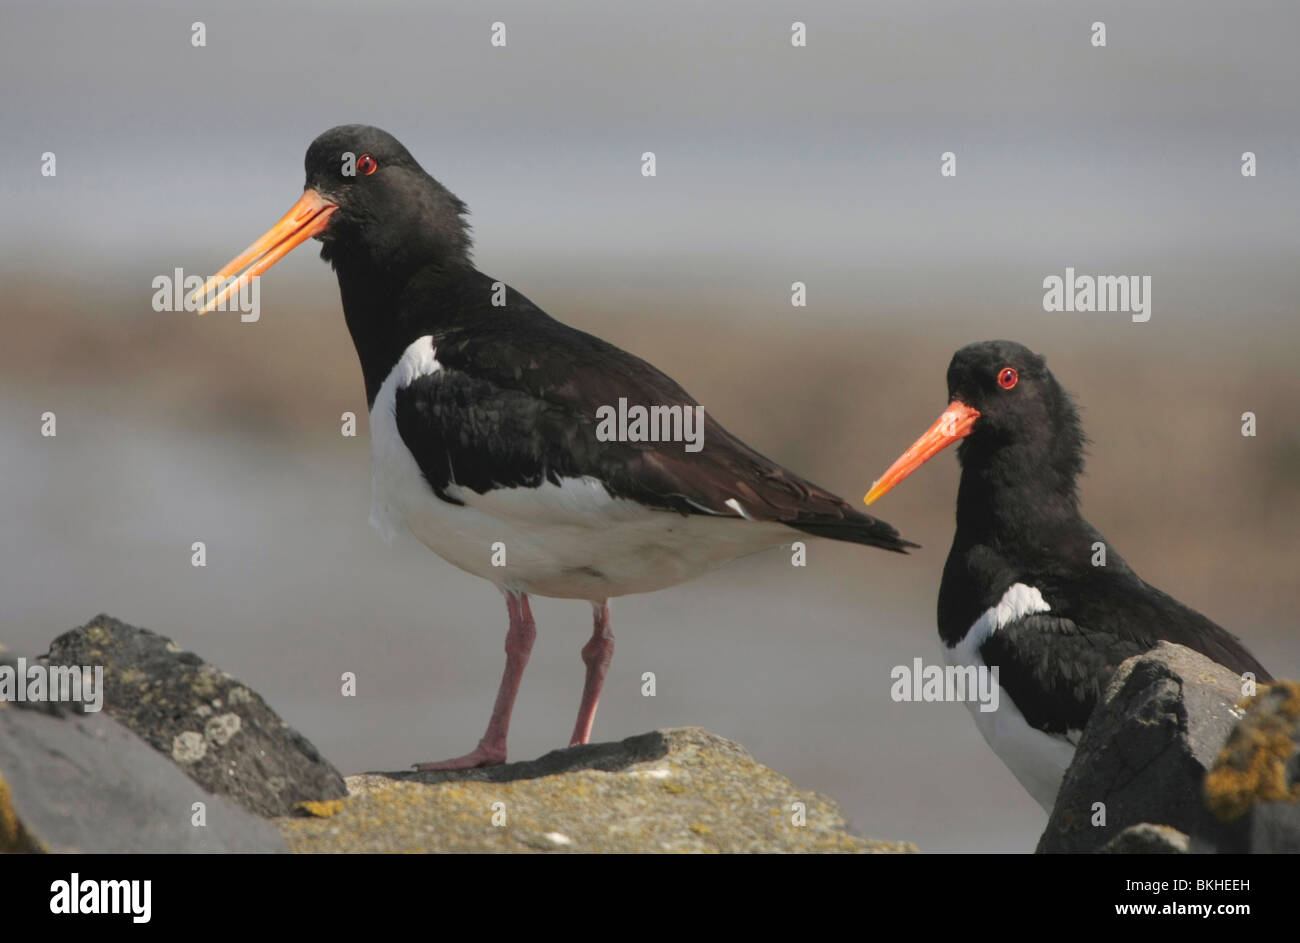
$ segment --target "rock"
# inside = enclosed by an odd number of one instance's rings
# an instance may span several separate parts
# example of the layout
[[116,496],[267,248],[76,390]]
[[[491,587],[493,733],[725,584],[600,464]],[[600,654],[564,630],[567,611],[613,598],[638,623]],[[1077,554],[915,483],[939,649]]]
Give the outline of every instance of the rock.
[[[381,773],[368,773],[360,777],[350,777],[350,791],[355,792],[353,780],[372,782],[367,777],[379,776],[386,779],[430,784],[471,780],[489,782],[504,782],[532,779],[582,770],[617,771],[636,763],[660,759],[667,754],[669,741],[663,732],[655,731],[620,741],[581,745],[552,751],[537,759],[469,770],[426,772],[411,770]],[[718,743],[745,752],[739,745],[700,731]]]
[[[209,794],[137,736],[103,713],[81,713],[78,709],[47,705],[23,705],[0,702],[0,852],[79,852],[113,853],[284,852],[284,843],[272,824],[223,799]],[[194,825],[195,802],[204,803],[205,826]]]
[[1108,842],[1099,850],[1103,853],[1124,854],[1189,854],[1189,836],[1169,826],[1141,823],[1127,828]]
[[1261,853],[1300,853],[1300,682],[1280,682],[1264,688],[1260,694],[1246,701],[1246,715],[1234,728],[1205,781],[1206,803],[1216,818],[1230,827],[1229,837],[1219,845],[1221,851]]
[[[823,852],[908,853],[917,850],[910,843],[871,841],[852,834],[837,806],[826,798],[794,787],[783,777],[755,761],[741,746],[696,727],[652,732],[615,743],[592,744],[555,751],[533,761],[452,773],[370,773],[348,778],[351,796],[342,802],[308,803],[300,810],[306,817],[279,819],[283,836],[293,852]],[[795,803],[803,803],[806,824],[794,825]]]
[[161,635],[100,615],[86,625],[55,638],[46,657],[54,665],[102,665],[104,669],[104,710],[168,758],[209,792],[227,796],[248,810],[267,817],[289,814],[298,802],[343,797],[348,793],[343,779],[307,739],[283,722],[256,693]]
[[[1130,826],[1155,822],[1189,835],[1193,846],[1218,847],[1228,830],[1209,813],[1203,800],[1202,782],[1241,713],[1236,706],[1242,695],[1242,681],[1234,672],[1181,645],[1163,642],[1149,652],[1128,659],[1118,668],[1082,736],[1037,849],[1041,853],[1097,851]],[[1094,803],[1104,803],[1105,825],[1093,826]]]

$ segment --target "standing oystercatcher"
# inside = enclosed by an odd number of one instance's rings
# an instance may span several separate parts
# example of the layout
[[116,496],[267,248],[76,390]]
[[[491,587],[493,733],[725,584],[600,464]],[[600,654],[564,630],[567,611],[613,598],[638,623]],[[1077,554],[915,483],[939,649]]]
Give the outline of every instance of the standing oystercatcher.
[[[587,743],[613,646],[607,599],[672,586],[747,554],[789,543],[796,532],[904,552],[910,545],[889,524],[852,509],[846,502],[765,458],[718,425],[677,383],[643,360],[553,319],[523,296],[473,268],[465,204],[430,176],[395,138],[378,128],[349,124],[322,133],[307,150],[305,193],[284,218],[201,288],[202,312],[217,306],[245,278],[261,274],[305,239],[316,237],[337,274],[346,321],[359,356],[370,410],[373,480],[372,523],[388,536],[403,526],[445,560],[496,585],[505,594],[509,615],[505,669],[487,731],[473,752],[449,761],[417,764],[419,769],[456,769],[504,763],[510,715],[536,633],[528,595],[590,600],[595,613],[593,635],[581,652],[587,674],[571,744]],[[664,441],[644,419],[647,414],[678,433],[696,417],[694,441]]]
[[961,466],[956,532],[941,582],[937,625],[949,665],[997,667],[1002,697],[999,709],[987,713],[968,703],[983,736],[1030,793],[1050,812],[1079,736],[1114,670],[1127,658],[1166,640],[1191,648],[1234,671],[1266,681],[1271,677],[1236,637],[1193,610],[1143,581],[1081,515],[1076,490],[1085,440],[1074,403],[1037,354],[1011,341],[991,341],[965,346],[954,355],[946,373],[950,404],[937,421],[874,484],[864,501],[871,504],[944,448],[961,438],[958,455]]

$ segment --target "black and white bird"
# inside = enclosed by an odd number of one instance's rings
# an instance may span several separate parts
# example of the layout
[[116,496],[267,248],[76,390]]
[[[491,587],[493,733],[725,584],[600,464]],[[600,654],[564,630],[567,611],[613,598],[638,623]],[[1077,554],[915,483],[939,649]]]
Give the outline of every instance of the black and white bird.
[[[344,315],[359,357],[370,411],[373,481],[372,522],[386,534],[405,528],[441,557],[501,589],[509,611],[505,669],[487,731],[474,751],[452,760],[418,765],[423,769],[467,768],[505,762],[509,719],[535,634],[528,595],[589,600],[594,609],[594,631],[582,652],[587,675],[571,744],[587,742],[613,648],[607,599],[669,587],[743,556],[812,535],[903,552],[910,545],[896,530],[757,453],[704,414],[681,386],[645,361],[549,317],[528,299],[473,267],[464,204],[426,172],[396,139],[378,128],[349,124],[322,133],[307,150],[305,193],[284,218],[200,289],[204,311],[216,306],[246,278],[259,275],[303,241],[315,236],[338,276]],[[689,452],[683,442],[600,435],[607,410],[652,410],[667,425],[702,417],[702,440]]]
[[1144,582],[1081,515],[1075,484],[1083,466],[1084,436],[1074,403],[1047,368],[1045,359],[1013,341],[991,341],[965,346],[953,356],[947,374],[949,405],[937,421],[875,483],[864,500],[870,505],[936,454],[959,439],[960,479],[955,537],[942,576],[938,604],[938,627],[946,661],[951,665],[998,668],[1000,707],[989,712],[968,701],[980,732],[1030,794],[1049,812],[1080,735],[1111,676],[1122,661],[1165,640],[1184,645],[1235,671],[1264,682],[1272,678],[1236,637],[1182,603]]

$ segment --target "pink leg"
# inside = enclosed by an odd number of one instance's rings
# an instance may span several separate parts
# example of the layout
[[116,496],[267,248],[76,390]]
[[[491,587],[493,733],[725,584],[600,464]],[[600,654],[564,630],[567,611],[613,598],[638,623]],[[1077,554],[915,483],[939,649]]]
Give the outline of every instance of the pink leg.
[[586,666],[586,675],[583,693],[577,720],[570,745],[586,744],[589,740],[598,702],[608,668],[613,656],[614,639],[610,626],[609,602],[603,600],[595,609],[593,635],[582,651],[582,659]]
[[487,731],[475,749],[466,755],[445,761],[416,764],[416,770],[424,771],[457,770],[505,763],[508,728],[515,700],[536,634],[536,630],[527,595],[506,593],[510,623],[505,644],[506,664]]

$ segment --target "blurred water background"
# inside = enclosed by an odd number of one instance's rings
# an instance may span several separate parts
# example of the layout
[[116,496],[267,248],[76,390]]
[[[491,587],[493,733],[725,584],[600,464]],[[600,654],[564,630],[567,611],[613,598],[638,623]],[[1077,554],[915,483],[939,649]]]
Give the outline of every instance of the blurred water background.
[[[945,405],[944,369],[953,350],[973,340],[1007,336],[1040,351],[1080,402],[1093,447],[1082,490],[1086,514],[1142,575],[1242,636],[1276,674],[1299,674],[1297,340],[1300,65],[1292,48],[1300,11],[1289,3],[1041,4],[659,3],[647,8],[570,0],[549,4],[364,4],[10,3],[0,33],[1,135],[0,643],[30,653],[100,610],[165,633],[250,684],[345,772],[400,766],[469,750],[485,723],[501,668],[505,610],[494,591],[402,537],[389,547],[368,527],[369,463],[362,384],[329,270],[304,247],[263,279],[261,321],[152,311],[150,280],[175,268],[206,275],[265,230],[299,195],[305,146],[327,126],[358,120],[388,128],[472,209],[477,263],[559,317],[656,362],[748,443],[853,501]],[[617,649],[595,731],[604,740],[667,725],[697,724],[738,740],[797,783],[835,796],[865,835],[915,840],[925,851],[1029,851],[1045,820],[956,705],[891,703],[889,668],[938,656],[934,600],[951,533],[958,467],[944,455],[876,507],[923,549],[908,558],[815,541],[803,570],[775,551],[677,588],[614,603]],[[582,603],[538,600],[539,635],[512,731],[512,756],[526,758],[564,744],[577,706],[590,610]],[[1153,276],[1153,316],[1042,312],[1042,279],[1069,265],[1081,272]],[[362,416],[359,438],[338,434],[345,409]],[[341,672],[358,672],[358,698],[338,697]],[[795,16],[809,24],[807,49],[788,43]],[[1088,44],[1091,21],[1107,22],[1107,48]],[[939,177],[941,152],[957,153],[958,177]],[[507,23],[507,48],[489,46],[491,21]],[[808,283],[808,308],[789,306],[794,280]],[[193,540],[208,544],[207,568],[189,565]],[[1258,154],[1259,177],[1240,176],[1244,150]],[[1258,414],[1258,437],[1240,435],[1242,412]],[[642,672],[658,675],[658,697],[640,696]],[[58,437],[40,436],[42,412],[56,412]],[[190,23],[206,24],[207,47],[190,46]],[[655,151],[658,176],[642,178],[640,156]],[[57,177],[39,175],[45,151],[57,154]]]

